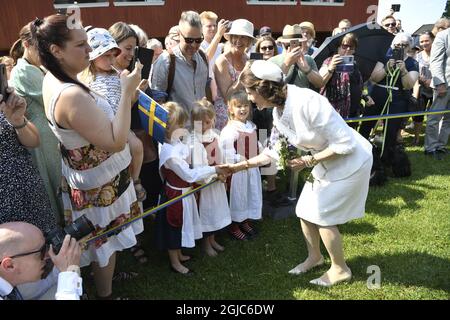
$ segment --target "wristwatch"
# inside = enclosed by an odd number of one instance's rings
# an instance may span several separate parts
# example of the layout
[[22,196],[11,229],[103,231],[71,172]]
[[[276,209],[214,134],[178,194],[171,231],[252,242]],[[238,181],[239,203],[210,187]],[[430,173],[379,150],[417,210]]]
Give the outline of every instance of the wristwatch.
[[26,125],[27,127],[28,121],[29,120],[25,117],[24,116],[24,120],[23,124],[19,125],[20,126],[15,126],[11,124],[15,130],[18,130],[24,128]]
[[78,265],[71,265],[67,267],[66,271],[71,272],[76,272],[78,275],[79,276],[81,275],[80,268]]

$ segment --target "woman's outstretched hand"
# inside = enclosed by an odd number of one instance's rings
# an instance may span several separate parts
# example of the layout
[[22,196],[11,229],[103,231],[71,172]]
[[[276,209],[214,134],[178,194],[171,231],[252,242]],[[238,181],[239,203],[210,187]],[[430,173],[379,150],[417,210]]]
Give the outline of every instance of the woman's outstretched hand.
[[216,165],[215,168],[216,172],[218,175],[226,178],[232,174],[233,172],[230,167],[231,166],[227,164],[223,164],[221,165]]
[[300,157],[288,161],[288,165],[291,169],[296,171],[303,170],[306,166],[306,162],[304,162]]

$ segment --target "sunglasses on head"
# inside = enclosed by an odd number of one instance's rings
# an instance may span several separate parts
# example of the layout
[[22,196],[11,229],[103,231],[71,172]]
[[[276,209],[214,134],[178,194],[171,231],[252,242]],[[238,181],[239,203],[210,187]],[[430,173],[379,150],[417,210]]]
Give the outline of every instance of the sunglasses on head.
[[184,39],[187,44],[191,44],[195,42],[196,44],[200,44],[202,43],[204,38],[203,37],[202,35],[200,38],[195,38],[185,37],[185,36],[181,34],[181,31],[180,34]]
[[389,23],[384,25],[386,27],[396,27],[396,23],[394,21],[393,23]]
[[272,45],[270,46],[268,46],[260,47],[260,50],[264,51],[269,50],[273,50],[274,48],[274,46]]

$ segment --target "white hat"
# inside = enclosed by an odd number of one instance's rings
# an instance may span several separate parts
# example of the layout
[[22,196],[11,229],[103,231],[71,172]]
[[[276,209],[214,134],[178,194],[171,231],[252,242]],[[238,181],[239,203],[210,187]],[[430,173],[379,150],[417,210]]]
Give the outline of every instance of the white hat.
[[229,41],[230,39],[230,35],[238,35],[250,37],[250,38],[255,39],[253,35],[254,29],[254,28],[253,24],[249,21],[245,19],[237,19],[232,22],[232,24],[231,28],[228,32],[224,34],[225,39]]
[[88,42],[92,49],[92,52],[89,53],[90,59],[88,60],[92,61],[104,54],[108,51],[112,49],[116,49],[116,56],[120,54],[121,50],[114,39],[106,29],[100,28],[93,28],[87,32],[88,38]]
[[279,83],[283,81],[284,79],[284,75],[280,67],[279,67],[275,64],[272,62],[265,60],[255,60],[252,65],[250,69],[254,75],[258,78],[263,80],[267,80]]

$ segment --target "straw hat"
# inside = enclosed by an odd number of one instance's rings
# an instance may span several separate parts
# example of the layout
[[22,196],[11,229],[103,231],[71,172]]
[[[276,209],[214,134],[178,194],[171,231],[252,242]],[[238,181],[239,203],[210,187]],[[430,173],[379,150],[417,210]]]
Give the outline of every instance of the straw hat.
[[312,35],[312,36],[315,40],[316,34],[315,29],[313,23],[312,23],[308,21],[303,21],[305,22],[300,23],[300,27],[303,28],[309,29],[311,31]]
[[89,60],[92,61],[104,54],[110,50],[115,49],[115,54],[116,56],[120,54],[121,50],[114,39],[108,31],[108,30],[101,28],[94,28],[87,31],[88,41],[89,45],[91,46],[92,50],[89,54]]
[[253,24],[249,21],[245,19],[237,19],[232,22],[232,24],[231,28],[228,32],[224,34],[225,39],[229,41],[230,39],[230,35],[237,35],[246,36],[251,38],[255,41],[255,37],[253,36],[254,28]]
[[300,25],[296,24],[292,25],[286,25],[283,30],[282,35],[281,37],[277,39],[278,41],[286,43],[286,42],[290,42],[292,40],[306,41],[307,39],[306,38],[302,36],[302,31]]

